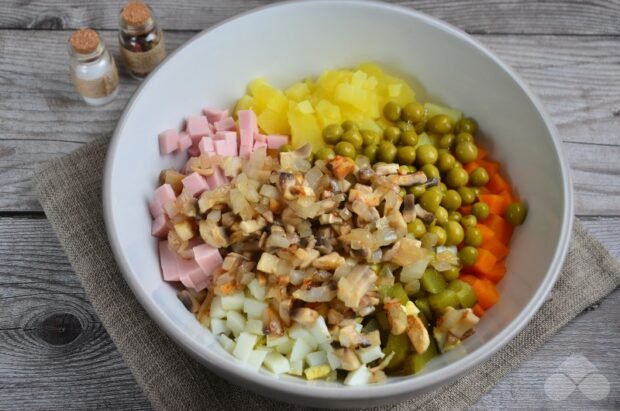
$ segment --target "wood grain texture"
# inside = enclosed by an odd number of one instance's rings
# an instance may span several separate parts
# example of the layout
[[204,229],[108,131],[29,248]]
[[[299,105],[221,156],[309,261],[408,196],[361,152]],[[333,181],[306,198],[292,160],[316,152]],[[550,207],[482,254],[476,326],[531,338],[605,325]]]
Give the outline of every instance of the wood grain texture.
[[[565,142],[564,149],[571,162],[576,193],[576,213],[584,215],[620,215],[620,163],[616,160],[620,154],[620,51],[618,39],[605,37],[539,36],[514,37],[485,35],[478,38],[518,71],[543,101]],[[29,181],[33,171],[38,164],[63,155],[100,136],[111,134],[123,109],[138,84],[123,75],[119,97],[107,106],[95,108],[85,105],[74,90],[68,75],[66,44],[67,32],[30,32],[25,37],[23,31],[0,30],[0,54],[11,58],[0,58],[0,122],[0,211],[39,211],[40,207],[32,195]],[[194,34],[187,32],[175,32],[168,35],[169,49],[175,49]],[[104,37],[108,44],[115,44],[115,32],[105,32]]]
[[[575,34],[575,27],[579,27],[579,34],[619,34],[620,2],[615,0],[567,1],[556,0],[548,1],[535,1],[489,0],[479,1],[457,0],[417,0],[413,1],[389,0],[389,3],[401,4],[449,22],[471,33],[544,34]],[[116,29],[119,9],[125,0],[104,1],[90,0],[66,0],[61,3],[53,0],[33,0],[26,2],[19,0],[5,0],[0,7],[0,27],[20,29],[68,29],[89,26],[100,29]],[[163,27],[167,29],[184,30],[199,30],[244,11],[274,2],[265,0],[190,0],[175,2],[163,0],[148,1],[160,17]]]
[[[132,408],[147,409],[149,405],[95,314],[46,219],[2,218],[0,222],[0,409],[79,409],[92,408],[123,409]],[[566,327],[529,360],[499,383],[492,391],[484,396],[477,408],[526,408],[555,407],[542,388],[546,377],[571,353],[585,354],[616,387],[620,381],[618,368],[620,329],[609,325],[616,323],[620,301],[620,292],[616,292],[594,310],[584,313]],[[588,218],[581,221],[616,257],[620,257],[620,218]],[[591,403],[574,393],[570,403],[557,403],[563,407],[572,406],[576,409],[611,408],[620,401],[620,392],[616,389],[603,403]],[[65,322],[48,320],[63,317]]]

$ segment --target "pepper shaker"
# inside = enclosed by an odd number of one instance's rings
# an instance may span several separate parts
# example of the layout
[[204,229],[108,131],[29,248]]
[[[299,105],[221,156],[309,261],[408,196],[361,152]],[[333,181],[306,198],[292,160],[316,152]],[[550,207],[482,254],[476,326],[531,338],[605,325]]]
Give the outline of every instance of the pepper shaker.
[[137,79],[143,79],[165,58],[166,54],[163,32],[158,26],[157,22],[152,10],[147,4],[140,2],[129,2],[121,9],[119,27],[119,41],[122,58],[131,76]]
[[69,47],[71,74],[75,87],[87,104],[98,106],[112,101],[118,92],[119,81],[118,72],[114,59],[107,50],[102,40],[97,32],[91,29],[82,29],[73,33],[69,40]]

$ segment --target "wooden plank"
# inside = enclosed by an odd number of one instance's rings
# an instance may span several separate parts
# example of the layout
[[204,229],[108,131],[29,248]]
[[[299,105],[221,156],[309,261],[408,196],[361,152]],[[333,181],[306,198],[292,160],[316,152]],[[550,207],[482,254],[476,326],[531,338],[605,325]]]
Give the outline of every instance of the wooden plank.
[[[109,409],[148,408],[147,402],[86,298],[47,220],[24,218],[0,218],[0,409],[59,409],[68,406],[75,409],[102,407]],[[485,408],[536,408],[555,405],[542,392],[543,380],[571,353],[581,353],[591,360],[614,385],[618,383],[618,366],[608,358],[618,358],[619,350],[616,343],[620,337],[620,328],[608,326],[615,323],[620,303],[620,292],[615,292],[594,311],[584,313],[565,328],[520,368],[512,373],[481,400],[479,406]],[[590,218],[581,220],[590,231],[605,244],[616,257],[620,257],[620,218]],[[620,391],[614,390],[604,404],[619,400]],[[575,398],[575,407],[590,408],[581,398]]]
[[[616,131],[620,128],[620,50],[615,39],[606,38],[537,36],[533,37],[478,36],[485,43],[519,71],[544,102],[566,143],[565,149],[573,167],[577,198],[577,213],[620,215],[620,189],[617,177],[620,173],[620,163],[616,161],[620,152],[620,140]],[[0,122],[4,131],[0,136],[0,211],[41,210],[31,193],[29,180],[35,167],[46,160],[61,156],[100,136],[111,134],[122,110],[138,84],[124,76],[118,98],[106,107],[92,108],[82,103],[71,85],[67,71],[66,32],[32,32],[28,34],[32,47],[23,47],[23,31],[0,31],[0,44],[11,59],[0,59]],[[170,33],[168,43],[174,50],[194,33]],[[104,37],[108,44],[115,44],[115,32],[105,32]]]
[[[496,0],[473,1],[459,0],[418,0],[414,1],[388,0],[388,2],[404,5],[444,20],[469,32],[478,33],[502,33],[519,34],[523,33],[574,34],[579,27],[578,34],[619,34],[620,4],[617,0],[571,1],[551,1],[545,2],[530,0],[526,1]],[[37,0],[25,2],[18,0],[6,0],[0,8],[0,27],[19,29],[68,29],[88,26],[107,29],[116,29],[119,9],[126,0],[96,1],[64,0],[61,5],[53,0]],[[160,17],[163,27],[178,30],[199,30],[237,14],[273,2],[265,0],[189,0],[181,2],[173,2],[166,0],[153,0],[149,2]]]

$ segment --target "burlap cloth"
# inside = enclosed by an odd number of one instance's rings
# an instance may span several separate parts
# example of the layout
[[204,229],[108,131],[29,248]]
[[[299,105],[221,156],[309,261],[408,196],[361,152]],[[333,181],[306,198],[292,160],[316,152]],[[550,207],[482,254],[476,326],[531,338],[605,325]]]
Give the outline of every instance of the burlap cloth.
[[[116,264],[108,242],[102,214],[102,175],[108,139],[101,139],[67,156],[44,165],[34,176],[34,189],[50,222],[55,230],[73,267],[104,326],[155,409],[180,410],[200,409],[205,410],[247,410],[302,409],[256,395],[217,377],[188,355],[168,338],[150,318],[138,302],[125,282]],[[487,361],[453,384],[441,390],[441,394],[431,392],[402,403],[383,407],[382,410],[439,409],[463,409],[473,404],[489,389],[543,344],[562,327],[587,307],[604,298],[620,284],[620,264],[576,220],[571,245],[560,277],[549,299],[517,337]]]

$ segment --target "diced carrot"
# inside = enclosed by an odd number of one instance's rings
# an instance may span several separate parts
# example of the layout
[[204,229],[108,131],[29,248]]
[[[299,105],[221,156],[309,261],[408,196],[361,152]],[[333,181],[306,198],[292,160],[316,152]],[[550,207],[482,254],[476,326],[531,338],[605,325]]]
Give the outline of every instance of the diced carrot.
[[494,233],[488,226],[478,223],[476,227],[478,228],[481,233],[483,237],[483,243],[494,237]]
[[480,164],[475,161],[473,161],[465,165],[464,166],[463,168],[467,171],[468,174],[471,174],[476,168],[480,167]]
[[472,286],[473,286],[474,283],[479,280],[476,276],[472,274],[463,273],[462,272],[458,278],[458,279],[463,281],[467,283]]
[[506,209],[509,205],[510,201],[503,196],[498,194],[479,194],[478,196],[480,200],[488,205],[491,214],[504,215]]
[[472,206],[470,205],[464,205],[459,208],[459,212],[463,215],[470,215],[472,212]]
[[488,151],[482,147],[478,145],[477,144],[478,154],[476,159],[478,160],[482,160],[486,158],[488,154]]
[[499,240],[506,245],[509,243],[513,230],[513,226],[509,223],[502,217],[498,215],[494,214],[490,214],[488,218],[480,222],[489,227],[493,232],[495,237]]
[[487,170],[487,171],[489,175],[490,176],[494,175],[499,172],[501,167],[499,163],[497,162],[488,161],[484,160],[477,160],[480,165]]
[[472,308],[475,315],[480,318],[484,315],[485,311],[480,305],[481,304],[476,303]]
[[496,194],[505,191],[511,193],[512,191],[510,184],[506,181],[500,172],[490,175],[489,181],[486,186],[490,191]]
[[483,277],[491,281],[496,284],[503,278],[506,273],[506,269],[505,265],[503,261],[498,261],[493,268],[489,272],[484,274]]
[[485,187],[483,186],[484,187],[480,187],[479,190],[478,195],[483,194],[493,194],[492,192]]
[[511,192],[505,191],[501,191],[498,195],[502,196],[508,204],[509,204],[515,201],[513,197]]
[[475,273],[479,275],[484,276],[491,271],[497,262],[497,257],[487,250],[483,248],[478,248],[478,258],[475,263],[472,267]]
[[500,296],[494,284],[490,281],[486,279],[480,279],[471,286],[476,294],[478,300],[478,304],[485,310],[487,310],[498,302]]
[[489,251],[500,260],[506,257],[509,252],[509,248],[500,241],[494,237],[494,236],[484,241],[484,234],[483,236],[483,242],[481,247]]

